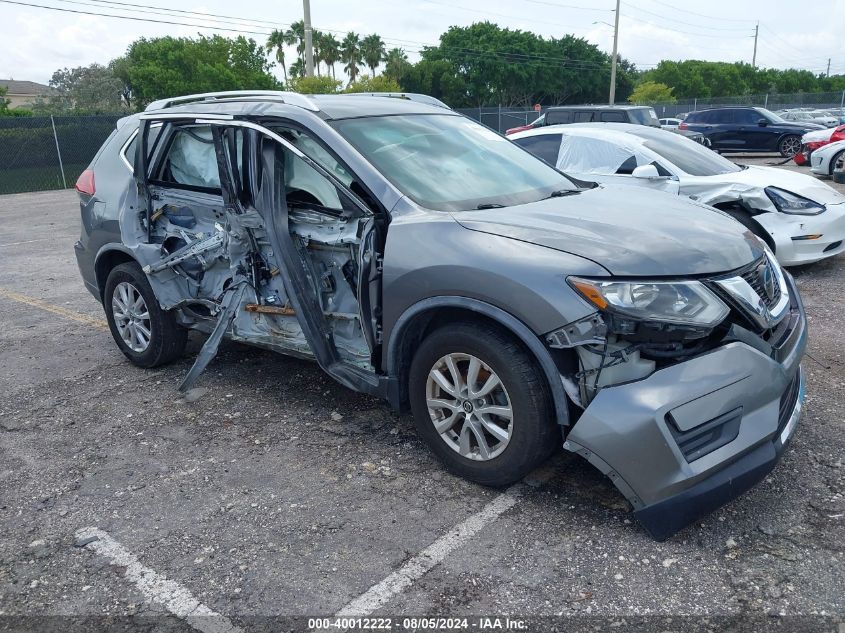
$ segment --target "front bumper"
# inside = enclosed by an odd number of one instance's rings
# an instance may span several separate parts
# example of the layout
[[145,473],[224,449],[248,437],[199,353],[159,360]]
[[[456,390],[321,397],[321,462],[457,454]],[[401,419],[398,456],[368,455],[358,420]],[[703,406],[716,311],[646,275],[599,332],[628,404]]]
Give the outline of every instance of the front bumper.
[[643,380],[604,388],[588,406],[567,436],[564,447],[581,455],[607,475],[633,505],[637,519],[656,540],[664,540],[689,523],[724,504],[761,480],[773,467],[795,429],[802,409],[804,390],[800,362],[806,347],[806,318],[792,280],[787,281],[794,301],[776,347],[753,339],[751,333],[695,358],[662,369]]
[[[808,264],[845,252],[845,203],[828,205],[826,211],[816,216],[803,216],[774,213],[760,214],[754,218],[769,232],[775,244],[775,252],[778,260],[782,265],[789,266]],[[822,235],[816,239],[799,239],[811,235]]]

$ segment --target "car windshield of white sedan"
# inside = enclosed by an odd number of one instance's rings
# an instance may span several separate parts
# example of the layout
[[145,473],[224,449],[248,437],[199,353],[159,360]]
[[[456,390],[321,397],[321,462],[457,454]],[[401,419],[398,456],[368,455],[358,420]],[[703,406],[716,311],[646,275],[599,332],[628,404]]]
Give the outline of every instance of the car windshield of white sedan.
[[493,207],[505,207],[538,201],[560,191],[574,191],[578,188],[559,172],[488,128],[466,118],[452,115],[397,115],[340,120],[334,123],[335,128],[399,190],[424,207],[444,211],[461,211]]
[[[658,139],[656,134],[641,135],[645,139],[644,146],[662,157],[685,173],[694,176],[712,176],[730,173],[739,172],[742,168],[713,151],[696,142],[671,132],[661,133]],[[637,135],[637,131],[630,131],[631,134]]]

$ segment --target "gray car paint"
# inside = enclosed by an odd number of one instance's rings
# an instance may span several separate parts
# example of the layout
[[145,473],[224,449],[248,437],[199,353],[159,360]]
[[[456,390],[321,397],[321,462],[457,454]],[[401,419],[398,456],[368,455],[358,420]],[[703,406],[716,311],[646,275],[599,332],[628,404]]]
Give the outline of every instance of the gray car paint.
[[[731,271],[754,261],[762,251],[755,239],[717,211],[705,215],[695,203],[671,197],[603,187],[518,208],[450,214],[423,209],[402,195],[324,120],[335,117],[424,112],[453,117],[439,108],[379,97],[348,99],[332,97],[317,100],[325,109],[319,113],[277,103],[231,102],[191,104],[167,109],[168,114],[245,116],[262,121],[283,119],[302,126],[332,149],[353,171],[391,218],[384,258],[383,295],[383,348],[380,371],[385,372],[384,395],[395,405],[402,404],[402,338],[419,315],[449,307],[485,314],[508,328],[535,353],[551,384],[559,423],[568,424],[568,403],[554,369],[555,361],[543,338],[546,333],[595,313],[593,309],[566,285],[566,276],[697,277]],[[805,337],[803,311],[801,307],[800,338],[788,364],[769,359],[751,344],[734,341],[704,355],[661,370],[642,380],[603,389],[567,435],[567,448],[580,453],[607,473],[637,508],[688,487],[754,445],[767,440],[777,422],[777,403],[787,378],[801,359]],[[86,286],[100,301],[104,277],[95,272],[106,257],[144,251],[120,215],[138,207],[132,175],[116,154],[137,127],[138,116],[126,119],[93,166],[97,176],[97,195],[92,199],[81,198],[83,234],[75,249]],[[748,409],[739,438],[709,455],[693,468],[683,460],[667,434],[661,415],[713,391],[748,381],[748,389],[731,391],[731,401]],[[127,239],[141,249],[128,249]]]

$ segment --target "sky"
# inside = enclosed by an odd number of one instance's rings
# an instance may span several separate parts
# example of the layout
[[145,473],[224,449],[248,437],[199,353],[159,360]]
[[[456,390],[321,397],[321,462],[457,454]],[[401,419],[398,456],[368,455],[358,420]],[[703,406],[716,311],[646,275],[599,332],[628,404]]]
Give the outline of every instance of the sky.
[[[140,8],[131,0],[108,3],[104,0],[0,0],[0,78],[47,82],[55,69],[99,63],[104,64],[124,53],[131,42],[141,36],[190,36],[215,33],[233,36],[239,34],[224,28],[255,32],[246,34],[263,43],[270,28],[284,28],[302,17],[301,0],[215,0],[193,1],[134,0],[151,8]],[[754,26],[760,21],[757,60],[758,67],[803,68],[818,73],[824,73],[831,58],[831,74],[845,73],[845,0],[798,2],[794,0],[709,0],[703,3],[686,0],[621,0],[619,54],[646,70],[662,59],[696,59],[752,62]],[[550,38],[570,34],[582,37],[609,53],[612,49],[615,0],[356,0],[311,0],[312,23],[315,29],[335,31],[339,40],[347,30],[363,35],[374,32],[382,36],[389,47],[404,47],[413,62],[421,45],[436,44],[440,34],[453,25],[466,26],[485,19],[507,28],[527,30]],[[194,26],[151,23],[24,6],[16,2],[80,11],[138,17],[171,22],[187,22]],[[235,16],[239,20],[201,18],[186,12]]]

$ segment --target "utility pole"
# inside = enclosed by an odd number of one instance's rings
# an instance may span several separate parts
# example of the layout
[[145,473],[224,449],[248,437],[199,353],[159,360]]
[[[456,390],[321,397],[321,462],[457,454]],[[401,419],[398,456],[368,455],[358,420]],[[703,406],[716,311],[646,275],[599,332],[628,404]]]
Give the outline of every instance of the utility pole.
[[610,86],[609,91],[609,104],[614,106],[615,100],[616,84],[617,62],[618,40],[620,12],[620,0],[616,0],[616,5],[614,27],[614,33],[612,57]]
[[752,68],[756,68],[756,58],[758,38],[759,28],[759,21],[755,27],[754,44],[752,64]]
[[306,77],[314,77],[313,43],[312,38],[312,31],[310,9],[310,0],[303,0],[304,16],[305,59],[306,69]]
[[829,79],[830,75],[830,72],[831,58],[829,58],[828,61],[827,66],[827,70],[826,75]]

